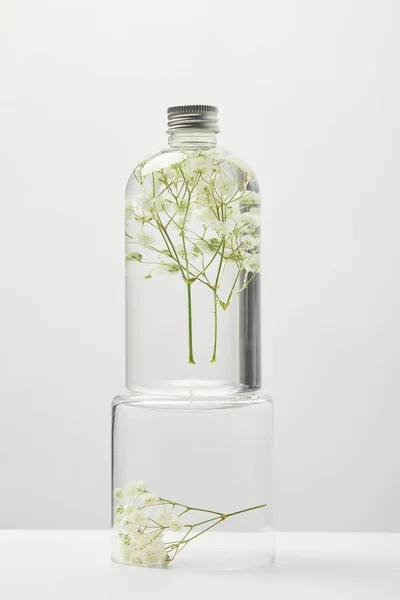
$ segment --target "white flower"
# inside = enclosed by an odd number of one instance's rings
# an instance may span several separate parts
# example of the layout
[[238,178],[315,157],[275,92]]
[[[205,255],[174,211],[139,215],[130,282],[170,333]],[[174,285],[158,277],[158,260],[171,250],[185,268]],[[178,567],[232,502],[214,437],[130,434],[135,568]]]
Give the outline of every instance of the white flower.
[[214,227],[215,230],[220,233],[226,235],[231,235],[236,227],[236,223],[235,223],[230,220],[225,220],[227,221],[220,221],[218,225]]
[[204,206],[200,205],[195,212],[195,219],[200,222],[204,224],[206,224],[209,222],[213,222],[217,219],[214,213],[208,206]]
[[162,535],[158,534],[155,535],[157,536],[154,536],[151,543],[153,548],[156,549],[161,552],[164,551],[165,547],[165,546]]
[[134,535],[135,542],[138,548],[142,549],[150,545],[154,545],[158,547],[159,546],[163,548],[163,542],[157,538],[158,534],[150,533],[143,533],[143,531],[137,531]]
[[128,546],[122,546],[121,549],[121,555],[123,560],[127,562],[130,560],[131,550],[132,549]]
[[211,184],[204,178],[200,178],[196,185],[195,190],[198,196],[198,198],[205,195],[206,197],[208,196],[208,192],[210,192]]
[[122,547],[130,546],[131,542],[131,540],[130,536],[124,533],[118,535],[120,535],[120,543]]
[[213,165],[212,157],[211,159],[210,156],[204,155],[199,155],[196,159],[196,170],[199,172],[203,173],[212,169]]
[[133,212],[134,219],[140,222],[147,222],[151,221],[154,217],[154,216],[151,210],[147,209],[136,208]]
[[247,174],[247,179],[250,180],[255,180],[256,178],[254,173],[247,163],[242,159],[241,158],[234,155],[230,155],[225,159],[229,162],[233,164],[239,168],[242,171]]
[[210,207],[214,206],[215,204],[213,197],[208,194],[205,189],[205,191],[198,194],[196,198],[196,202],[197,206]]
[[209,150],[204,151],[204,155],[215,161],[216,160],[220,162],[225,160],[227,156],[227,151],[220,147],[216,147]]
[[169,167],[162,169],[162,173],[158,176],[160,177],[163,184],[164,184],[164,178],[167,179],[169,185],[171,185],[171,183],[175,182],[178,173],[177,169],[175,165],[170,165]]
[[143,564],[153,564],[165,561],[165,547],[164,543],[160,537],[155,537],[151,544],[147,546],[142,550],[141,555],[143,559]]
[[260,221],[260,217],[258,213],[249,211],[243,212],[238,211],[231,215],[231,217],[237,224],[237,226],[241,233],[252,233],[259,225]]
[[142,497],[142,501],[145,506],[150,506],[157,503],[159,499],[159,497],[153,494],[149,493],[145,493]]
[[177,532],[182,532],[184,528],[184,522],[177,517],[173,517],[175,518],[171,519],[169,524],[172,531]]
[[155,199],[154,204],[154,206],[158,212],[165,210],[166,213],[172,215],[174,211],[175,208],[176,210],[176,201],[172,197],[166,196],[162,195],[164,196],[159,196]]
[[245,194],[241,199],[241,201],[250,204],[259,204],[260,202],[260,194],[254,191],[250,191]]
[[141,230],[141,231],[135,234],[132,241],[134,241],[142,245],[150,245],[155,241],[155,237],[151,234],[143,230]]
[[115,509],[115,513],[118,514],[122,514],[124,511],[124,507],[122,505],[118,504],[119,505],[116,505]]
[[139,493],[145,491],[144,485],[142,480],[138,481],[134,481],[130,483],[125,487],[124,494],[127,496],[136,496],[138,492]]
[[125,515],[129,515],[135,510],[135,506],[132,504],[126,504],[128,505],[124,505],[122,508]]
[[184,176],[186,180],[190,180],[195,177],[197,171],[196,166],[196,160],[193,158],[189,158],[181,164],[181,168],[184,174]]
[[125,208],[127,219],[132,217],[140,221],[145,220],[149,220],[153,218],[151,210],[153,208],[154,202],[151,198],[142,194],[138,194],[129,199],[128,198],[126,205],[126,210]]
[[171,520],[175,518],[175,514],[168,510],[163,510],[165,511],[160,512],[156,518],[156,522],[164,526],[168,526]]
[[246,250],[252,250],[256,247],[260,245],[260,238],[253,235],[246,234],[241,237],[241,246]]
[[194,155],[185,160],[181,165],[181,167],[185,175],[186,179],[190,179],[199,173],[204,173],[212,168],[212,162],[208,157],[200,155]]
[[221,221],[216,219],[205,224],[210,229],[222,235],[228,236],[232,235],[239,226],[238,222],[234,218],[229,217],[225,221]]
[[241,213],[240,220],[243,224],[244,223],[251,225],[258,228],[259,224],[260,218],[258,214],[253,212],[243,212],[245,213]]
[[131,219],[134,215],[134,210],[130,202],[126,201],[125,204],[125,218],[126,220]]
[[230,197],[234,196],[237,191],[237,184],[233,178],[233,177],[229,175],[225,175],[222,171],[216,179],[215,184],[215,188],[220,195]]
[[154,564],[159,562],[160,560],[160,552],[152,547],[147,547],[141,552],[141,556],[144,564]]
[[145,513],[142,508],[135,508],[129,517],[134,523],[138,525],[142,525],[147,523],[149,518]]
[[151,536],[148,534],[143,534],[145,533],[139,531],[135,537],[135,542],[138,549],[142,549],[146,547],[151,544],[152,540]]
[[119,529],[122,525],[123,518],[124,518],[122,514],[118,514],[115,519],[115,524],[116,524]]
[[135,496],[136,494],[137,489],[136,486],[136,482],[131,482],[125,487],[124,494],[127,496]]
[[136,532],[138,529],[138,523],[130,516],[128,517],[124,517],[122,520],[121,525],[122,532],[123,531],[128,534],[132,534]]
[[130,558],[129,559],[131,563],[136,564],[143,564],[144,561],[143,560],[142,554],[140,551],[136,550],[130,554]]
[[124,494],[124,490],[120,488],[116,488],[114,492],[114,495],[116,499],[122,499]]
[[152,195],[148,193],[140,193],[135,195],[132,199],[132,205],[144,209],[148,209],[152,207],[154,203],[154,199]]

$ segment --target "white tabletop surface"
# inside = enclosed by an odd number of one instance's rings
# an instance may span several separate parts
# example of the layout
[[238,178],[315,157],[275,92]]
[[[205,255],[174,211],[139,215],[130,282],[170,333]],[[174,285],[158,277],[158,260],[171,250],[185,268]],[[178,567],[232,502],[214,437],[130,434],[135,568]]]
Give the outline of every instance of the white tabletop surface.
[[240,571],[208,572],[121,566],[110,562],[109,555],[109,533],[105,531],[22,531],[2,530],[0,534],[0,596],[2,600],[26,599],[59,600],[148,599],[157,598],[164,600],[184,598],[190,600],[204,598],[208,600],[238,598],[249,600],[253,598],[302,600],[359,599],[400,599],[400,534],[334,533],[277,533],[277,556],[275,564],[261,569]]

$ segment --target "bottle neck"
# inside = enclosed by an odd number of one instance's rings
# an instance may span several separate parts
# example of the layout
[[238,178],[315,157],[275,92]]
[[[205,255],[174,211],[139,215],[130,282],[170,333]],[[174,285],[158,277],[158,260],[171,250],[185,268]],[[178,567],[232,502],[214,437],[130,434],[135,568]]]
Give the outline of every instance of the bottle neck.
[[215,132],[189,129],[178,131],[170,132],[168,138],[169,147],[173,148],[194,149],[207,149],[215,147],[217,144],[217,136]]

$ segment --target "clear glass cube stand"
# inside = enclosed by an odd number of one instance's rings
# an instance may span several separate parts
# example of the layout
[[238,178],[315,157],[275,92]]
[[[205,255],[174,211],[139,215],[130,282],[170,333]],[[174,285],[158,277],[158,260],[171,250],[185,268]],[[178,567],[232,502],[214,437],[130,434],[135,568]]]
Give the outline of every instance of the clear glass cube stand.
[[274,538],[271,501],[273,428],[273,405],[270,397],[257,392],[247,392],[228,396],[154,396],[134,394],[122,395],[114,399],[112,410],[113,479],[112,558],[117,563],[176,569],[195,569],[218,570],[256,568],[274,561]]

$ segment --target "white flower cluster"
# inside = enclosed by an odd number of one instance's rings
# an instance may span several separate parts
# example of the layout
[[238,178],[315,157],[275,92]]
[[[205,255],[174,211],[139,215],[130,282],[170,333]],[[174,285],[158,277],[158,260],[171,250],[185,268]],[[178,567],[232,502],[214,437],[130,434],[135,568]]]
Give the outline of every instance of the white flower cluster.
[[[219,149],[212,149],[208,151],[180,153],[180,160],[164,168],[151,168],[151,160],[138,166],[128,187],[126,210],[126,260],[151,265],[148,271],[143,273],[144,278],[149,279],[158,274],[179,275],[187,287],[189,332],[191,331],[191,285],[205,284],[214,297],[214,335],[213,354],[210,362],[216,362],[218,307],[226,309],[239,293],[245,290],[260,270],[260,232],[259,196],[257,184],[249,168],[238,159]],[[192,338],[189,334],[189,363],[195,364]]]
[[[137,223],[140,228],[127,238],[128,250],[131,244],[139,244],[144,248],[156,250],[161,264],[151,272],[175,274],[180,272],[179,258],[171,250],[171,238],[174,230],[187,239],[186,256],[192,260],[205,254],[218,253],[225,259],[236,263],[239,270],[245,270],[245,265],[249,260],[249,253],[255,254],[259,245],[259,194],[252,189],[254,176],[242,161],[218,149],[188,154],[184,160],[157,171],[147,172],[147,163],[138,166],[134,173],[135,182],[132,193],[128,194],[126,206],[126,219]],[[224,241],[224,249],[215,249],[215,243]],[[171,228],[171,235],[167,241],[164,232]],[[165,253],[172,261],[172,265],[165,262]],[[127,260],[135,260],[135,258],[128,251]],[[136,253],[137,260],[142,261],[142,255]],[[256,268],[256,263],[252,261],[251,265]],[[164,244],[164,249],[157,249]]]
[[170,560],[164,540],[164,532],[168,530],[180,533],[184,531],[184,523],[174,511],[166,508],[170,503],[147,491],[144,486],[142,481],[133,481],[124,488],[115,488],[114,497],[118,500],[126,500],[127,504],[117,504],[114,509],[115,517],[114,521],[119,537],[121,554],[123,561],[132,564],[155,565],[166,565]]
[[[119,503],[114,506],[114,522],[119,540],[120,558],[125,564],[167,566],[191,541],[220,524],[230,517],[251,511],[265,508],[267,504],[262,504],[226,514],[213,510],[192,507],[178,502],[173,502],[149,492],[145,487],[142,481],[133,481],[124,488],[115,488],[114,493],[115,500],[127,502],[126,504]],[[180,517],[198,514],[196,522],[186,523]],[[173,539],[167,538],[169,534]]]

